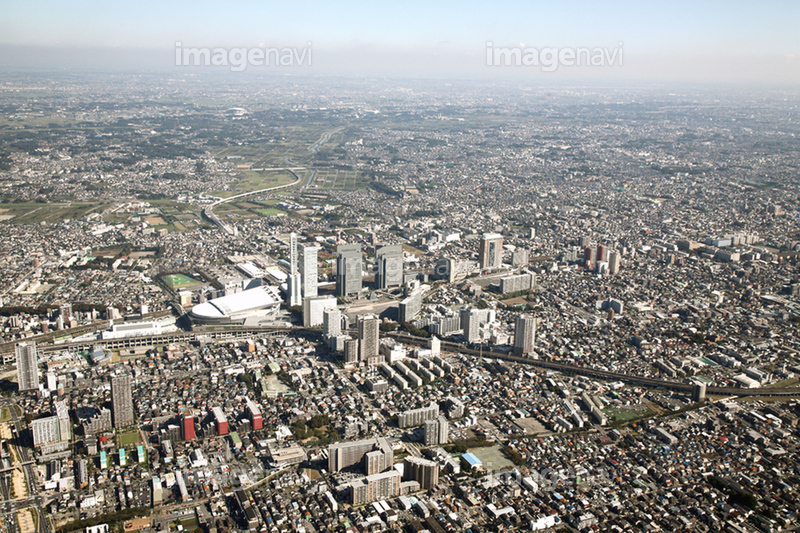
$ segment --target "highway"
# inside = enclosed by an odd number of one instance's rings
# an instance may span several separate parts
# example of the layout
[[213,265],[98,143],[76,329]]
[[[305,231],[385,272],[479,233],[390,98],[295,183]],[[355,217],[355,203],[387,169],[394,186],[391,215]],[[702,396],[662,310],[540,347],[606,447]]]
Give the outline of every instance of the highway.
[[294,171],[305,167],[285,167],[282,169],[290,173],[296,178],[294,182],[287,184],[272,187],[238,194],[230,197],[218,200],[203,209],[202,213],[204,217],[216,225],[221,229],[230,235],[236,234],[233,229],[222,221],[212,210],[219,205],[252,195],[262,194],[272,191],[293,187],[301,182],[301,177]]

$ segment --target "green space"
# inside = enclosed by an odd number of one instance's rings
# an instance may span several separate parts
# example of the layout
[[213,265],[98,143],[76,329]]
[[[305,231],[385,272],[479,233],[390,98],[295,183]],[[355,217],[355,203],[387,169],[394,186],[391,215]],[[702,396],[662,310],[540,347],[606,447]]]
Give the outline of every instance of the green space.
[[281,210],[276,208],[264,208],[256,210],[258,213],[264,216],[272,216],[284,213],[285,212]]
[[287,172],[241,170],[241,178],[231,186],[228,190],[220,191],[212,191],[207,194],[222,198],[229,198],[239,194],[289,184],[296,180],[293,175]]
[[332,190],[352,190],[365,189],[370,181],[369,177],[358,171],[354,170],[332,169],[323,169],[317,171],[308,189],[313,190],[331,191]]
[[179,522],[180,524],[187,533],[192,533],[202,531],[204,530],[198,526],[197,518],[187,518]]
[[315,441],[315,444],[322,445],[337,441],[340,437],[337,430],[331,425],[327,415],[316,415],[307,422],[301,418],[294,422],[291,428],[297,440],[305,444]]
[[42,203],[31,202],[27,203],[0,203],[0,221],[4,218],[14,223],[23,224],[37,224],[43,222],[57,222],[67,219],[79,220],[91,212],[102,210],[107,204],[86,202]]
[[638,410],[630,409],[622,409],[615,407],[610,407],[603,410],[604,414],[613,422],[627,422],[655,414],[647,408]]
[[472,453],[482,461],[484,470],[499,470],[507,468],[512,468],[514,465],[500,446],[496,445],[493,446],[468,449],[470,453]]
[[118,443],[120,447],[125,447],[133,445],[139,443],[139,432],[135,430],[127,432],[118,435]]
[[0,409],[0,422],[5,422],[11,419],[11,415],[9,410],[8,407],[2,407],[2,409]]
[[800,383],[800,379],[796,378],[791,378],[785,380],[779,381],[769,386],[769,388],[783,388],[794,387]]
[[184,274],[179,273],[175,274],[169,274],[161,276],[161,278],[170,288],[174,289],[178,289],[187,287],[194,286],[201,284],[201,282]]

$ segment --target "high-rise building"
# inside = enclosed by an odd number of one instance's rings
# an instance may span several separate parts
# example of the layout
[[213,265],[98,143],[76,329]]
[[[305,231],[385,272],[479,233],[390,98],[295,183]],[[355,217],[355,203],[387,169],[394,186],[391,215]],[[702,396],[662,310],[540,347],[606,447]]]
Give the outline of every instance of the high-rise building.
[[302,287],[302,281],[300,273],[289,274],[287,278],[287,285],[286,302],[288,307],[294,307],[302,305],[302,297],[301,293]]
[[404,466],[403,479],[409,481],[418,481],[422,490],[427,490],[435,488],[438,484],[439,464],[435,461],[413,456],[409,456],[404,459]]
[[390,471],[368,476],[350,483],[351,493],[351,504],[355,506],[361,505],[379,500],[396,497],[400,495],[401,476],[397,470]]
[[591,269],[595,266],[597,258],[597,249],[591,246],[587,246],[584,250],[583,259],[585,268]]
[[707,384],[703,383],[701,384],[697,384],[693,385],[692,392],[692,402],[704,402],[706,399]]
[[337,337],[342,334],[342,313],[337,307],[334,307],[323,310],[323,336],[326,338]]
[[615,275],[619,272],[621,261],[621,254],[615,250],[611,250],[608,255],[608,271],[610,275]]
[[429,406],[405,411],[398,415],[398,427],[403,428],[414,427],[422,425],[427,421],[435,419],[438,415],[438,405],[432,402]]
[[113,424],[115,428],[119,428],[128,426],[134,423],[134,414],[132,398],[132,387],[131,376],[127,374],[125,375],[112,377],[111,382],[112,408],[112,414]]
[[500,267],[502,260],[502,254],[503,238],[500,234],[494,233],[487,233],[482,236],[479,246],[479,261],[481,269],[494,269]]
[[423,425],[424,431],[424,441],[426,446],[433,446],[447,443],[449,439],[449,424],[446,418],[440,415],[433,419],[425,421]]
[[349,339],[344,341],[344,358],[346,363],[358,363],[360,355],[359,354],[359,341],[356,339]]
[[303,327],[316,327],[324,325],[324,313],[326,310],[336,308],[337,300],[334,296],[311,296],[303,298]]
[[301,247],[299,270],[302,281],[302,297],[318,296],[318,256],[319,248],[315,246],[306,245]]
[[195,426],[194,415],[188,413],[183,416],[181,423],[182,436],[183,440],[194,440],[196,436],[195,430]]
[[402,245],[398,244],[379,248],[376,253],[377,272],[375,278],[375,285],[377,289],[384,289],[395,286],[401,286],[403,283],[403,254]]
[[289,275],[287,279],[287,305],[291,307],[302,305],[302,286],[301,277],[298,271],[297,240],[296,234],[293,231],[290,235],[289,254],[290,258],[289,262],[290,264]]
[[523,266],[529,264],[529,250],[522,248],[517,248],[512,254],[512,266]]
[[217,406],[212,408],[212,412],[214,416],[215,420],[217,435],[228,435],[229,427],[227,418],[223,411],[220,407]]
[[434,357],[440,356],[441,352],[441,342],[439,338],[435,336],[430,337],[428,342],[428,346],[431,351],[431,356]]
[[514,344],[514,355],[526,355],[533,352],[535,346],[536,326],[536,318],[530,315],[520,315],[516,317],[515,323]]
[[349,245],[341,245],[337,247],[336,270],[336,296],[344,296],[357,295],[361,292],[362,286],[362,256],[360,244],[351,244]]
[[413,320],[421,312],[425,291],[422,287],[415,290],[407,297],[400,302],[398,308],[398,320],[400,324]]
[[254,430],[259,430],[263,428],[263,418],[261,410],[259,405],[249,398],[246,398],[246,408],[251,424],[251,428]]
[[17,365],[18,385],[20,391],[34,390],[38,390],[39,386],[38,361],[37,347],[35,341],[16,343],[15,348]]
[[365,471],[379,472],[391,468],[393,464],[393,451],[391,446],[385,438],[379,437],[355,441],[334,443],[328,446],[328,469],[330,473],[338,472],[353,465],[362,464]]
[[374,315],[363,315],[358,317],[358,337],[360,349],[360,360],[366,362],[371,358],[377,357],[379,353],[379,332],[380,320]]
[[37,419],[32,421],[30,425],[34,446],[38,448],[51,449],[55,447],[61,447],[68,444],[71,439],[71,424],[66,403],[66,401],[58,401],[54,403],[55,415]]
[[435,270],[435,275],[436,279],[440,279],[447,280],[448,283],[454,283],[457,270],[456,259],[445,257],[441,257],[437,263]]
[[480,340],[480,323],[479,314],[476,309],[468,308],[465,307],[460,310],[461,326],[463,330],[463,334],[467,341],[471,343]]
[[600,243],[599,245],[598,243],[597,250],[596,259],[598,262],[603,261],[607,261],[608,259],[608,254],[609,252],[608,248],[604,245]]

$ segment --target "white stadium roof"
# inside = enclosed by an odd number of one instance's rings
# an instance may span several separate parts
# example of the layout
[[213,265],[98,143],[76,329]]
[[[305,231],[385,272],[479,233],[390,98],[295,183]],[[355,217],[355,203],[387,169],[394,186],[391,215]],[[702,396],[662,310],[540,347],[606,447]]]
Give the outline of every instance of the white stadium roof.
[[280,299],[274,288],[262,286],[214,299],[196,306],[192,309],[191,314],[200,319],[218,319],[229,318],[266,308],[275,306],[280,304]]

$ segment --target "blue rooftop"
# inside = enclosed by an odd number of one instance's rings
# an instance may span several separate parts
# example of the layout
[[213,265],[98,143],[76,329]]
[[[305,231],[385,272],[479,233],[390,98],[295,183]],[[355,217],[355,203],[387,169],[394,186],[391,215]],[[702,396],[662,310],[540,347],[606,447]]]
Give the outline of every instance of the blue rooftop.
[[471,452],[469,452],[462,455],[462,459],[466,461],[471,467],[481,466],[482,464],[481,460]]

